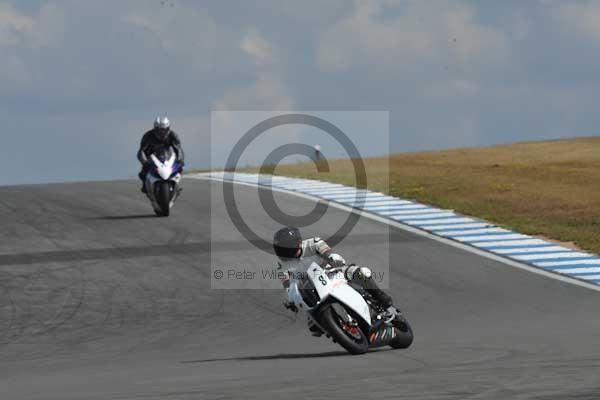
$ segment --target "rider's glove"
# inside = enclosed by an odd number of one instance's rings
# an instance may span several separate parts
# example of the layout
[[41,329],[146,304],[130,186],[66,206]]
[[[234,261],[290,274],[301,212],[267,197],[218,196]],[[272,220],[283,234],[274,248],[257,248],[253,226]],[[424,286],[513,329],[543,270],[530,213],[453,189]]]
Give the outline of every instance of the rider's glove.
[[333,253],[329,255],[328,260],[329,265],[333,268],[340,268],[345,266],[346,265],[346,261],[343,257],[336,253]]
[[298,309],[296,305],[292,302],[288,301],[284,301],[283,304],[285,308],[290,310],[296,313],[298,312]]

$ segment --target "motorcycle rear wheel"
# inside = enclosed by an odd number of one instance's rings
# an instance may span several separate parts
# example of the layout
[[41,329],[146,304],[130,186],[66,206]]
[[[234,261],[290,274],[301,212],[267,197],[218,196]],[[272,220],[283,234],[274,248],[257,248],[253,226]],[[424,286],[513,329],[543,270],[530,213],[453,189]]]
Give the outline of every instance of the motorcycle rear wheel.
[[404,349],[409,347],[412,343],[414,339],[414,336],[412,328],[409,323],[404,317],[400,316],[397,320],[393,322],[394,327],[396,335],[390,342],[389,344],[392,348],[397,349]]

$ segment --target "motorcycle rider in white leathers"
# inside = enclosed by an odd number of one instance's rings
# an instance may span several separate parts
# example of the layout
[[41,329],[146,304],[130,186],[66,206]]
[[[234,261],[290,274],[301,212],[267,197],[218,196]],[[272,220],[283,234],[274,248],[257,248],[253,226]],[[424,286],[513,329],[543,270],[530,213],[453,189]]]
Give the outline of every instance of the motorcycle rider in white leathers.
[[[299,230],[294,227],[285,227],[275,232],[273,245],[276,255],[280,258],[279,266],[284,272],[283,286],[287,288],[289,284],[289,274],[298,273],[305,273],[313,262],[322,265],[326,264],[330,268],[334,268],[344,274],[345,279],[366,288],[385,311],[382,316],[387,322],[392,320],[398,315],[398,310],[394,307],[392,297],[379,288],[373,278],[370,268],[353,265],[347,265],[343,257],[331,251],[332,250],[326,242],[318,237],[303,240]],[[314,336],[320,336],[323,332],[309,320],[309,329]],[[284,301],[284,306],[293,311],[297,311],[294,305]]]

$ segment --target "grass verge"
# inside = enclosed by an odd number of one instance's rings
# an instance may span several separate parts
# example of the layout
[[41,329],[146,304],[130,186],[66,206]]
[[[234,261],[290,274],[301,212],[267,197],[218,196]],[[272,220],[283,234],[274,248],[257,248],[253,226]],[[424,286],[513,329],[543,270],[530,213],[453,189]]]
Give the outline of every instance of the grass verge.
[[[369,179],[367,185],[370,189],[444,208],[453,209],[460,213],[482,218],[502,226],[528,234],[542,236],[558,241],[571,243],[582,249],[600,253],[600,137],[583,137],[572,139],[519,143],[484,147],[446,150],[442,151],[395,154],[389,156],[365,159]],[[354,172],[350,160],[329,160],[330,171],[318,173],[313,163],[300,163],[278,166],[268,171],[275,174],[316,179],[354,185]],[[255,167],[245,171],[259,172]]]

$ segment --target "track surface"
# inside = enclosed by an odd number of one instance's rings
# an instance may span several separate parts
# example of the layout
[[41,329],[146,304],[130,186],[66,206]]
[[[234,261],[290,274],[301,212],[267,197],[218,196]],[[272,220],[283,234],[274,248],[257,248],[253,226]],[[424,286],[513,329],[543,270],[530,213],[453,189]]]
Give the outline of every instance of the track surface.
[[[600,295],[596,292],[536,275],[395,229],[391,230],[391,292],[414,326],[417,340],[409,350],[395,351],[384,349],[361,356],[348,356],[332,342],[308,336],[304,318],[281,308],[282,291],[267,290],[210,290],[210,239],[214,241],[213,261],[242,262],[250,258],[268,263],[268,257],[245,243],[228,220],[220,197],[221,184],[187,180],[183,196],[168,219],[154,218],[135,181],[29,186],[0,188],[0,399],[182,399],[277,398],[536,399],[600,399]],[[338,250],[349,259],[376,264],[384,252],[376,238],[388,233],[388,227],[363,218],[352,233],[356,240],[341,244]],[[238,201],[244,205],[244,215],[264,238],[278,226],[261,215],[254,188],[238,188]],[[348,215],[338,210],[328,210],[328,219],[315,229],[337,228]],[[286,195],[277,196],[289,206],[301,210],[314,207],[309,201]],[[219,225],[211,231],[210,212]]]

